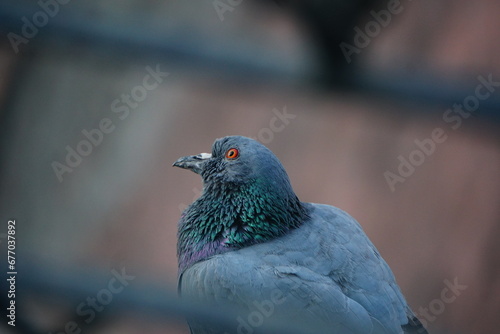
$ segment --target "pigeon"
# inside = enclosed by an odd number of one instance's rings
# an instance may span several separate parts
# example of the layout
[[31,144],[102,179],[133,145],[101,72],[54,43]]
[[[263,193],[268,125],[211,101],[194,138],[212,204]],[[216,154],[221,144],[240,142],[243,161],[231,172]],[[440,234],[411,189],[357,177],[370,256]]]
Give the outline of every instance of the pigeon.
[[[181,157],[172,165],[198,173],[203,178],[203,190],[199,198],[184,210],[178,224],[178,289],[182,299],[223,307],[228,306],[247,311],[235,319],[232,333],[257,333],[265,322],[278,321],[308,328],[307,333],[428,333],[408,305],[389,267],[356,220],[340,209],[329,205],[301,202],[295,194],[283,165],[267,147],[253,139],[241,136],[228,136],[215,140],[210,153]],[[225,329],[193,319],[187,319],[192,334],[231,333]]]

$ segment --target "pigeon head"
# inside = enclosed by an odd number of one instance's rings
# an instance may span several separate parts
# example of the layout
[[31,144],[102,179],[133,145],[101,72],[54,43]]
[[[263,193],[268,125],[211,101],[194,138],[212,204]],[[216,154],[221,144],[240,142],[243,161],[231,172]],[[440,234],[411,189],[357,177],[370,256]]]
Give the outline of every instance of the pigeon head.
[[216,140],[212,147],[212,153],[201,153],[197,155],[182,157],[175,162],[173,166],[188,169],[202,176],[205,186],[214,187],[232,186],[236,187],[251,184],[256,182],[263,183],[268,183],[269,190],[273,189],[277,191],[293,192],[289,179],[282,165],[275,155],[265,146],[254,140],[246,137],[238,136],[231,136],[222,138]]
[[202,177],[204,185],[202,195],[184,211],[179,224],[179,242],[178,246],[179,264],[182,269],[209,256],[244,247],[278,237],[299,226],[307,216],[307,210],[294,193],[286,171],[276,156],[262,144],[252,139],[240,136],[230,136],[215,140],[211,152],[179,158],[173,166],[191,170]]

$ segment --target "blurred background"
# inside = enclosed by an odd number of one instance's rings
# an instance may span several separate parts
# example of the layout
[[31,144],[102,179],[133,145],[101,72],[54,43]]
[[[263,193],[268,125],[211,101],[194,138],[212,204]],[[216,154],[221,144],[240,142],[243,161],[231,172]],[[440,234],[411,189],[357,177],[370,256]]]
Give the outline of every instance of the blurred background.
[[499,2],[491,0],[313,1],[214,0],[198,1],[78,1],[61,0],[17,1],[3,0],[0,6],[0,192],[1,306],[7,308],[7,221],[16,220],[16,327],[9,326],[3,315],[1,333],[189,333],[182,316],[188,312],[176,300],[176,226],[182,210],[199,196],[203,184],[196,174],[170,167],[177,157],[209,151],[215,138],[236,134],[252,137],[267,145],[283,163],[301,201],[331,204],[348,212],[358,220],[394,272],[405,297],[431,333],[495,333],[500,325],[500,88]]

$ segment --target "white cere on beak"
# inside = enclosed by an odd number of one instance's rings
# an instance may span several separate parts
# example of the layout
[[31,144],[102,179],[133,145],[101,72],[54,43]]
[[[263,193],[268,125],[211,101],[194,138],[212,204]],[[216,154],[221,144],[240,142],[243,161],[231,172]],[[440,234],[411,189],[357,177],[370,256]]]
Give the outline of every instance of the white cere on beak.
[[203,158],[203,160],[212,158],[212,154],[208,153],[201,153],[198,155],[202,160]]

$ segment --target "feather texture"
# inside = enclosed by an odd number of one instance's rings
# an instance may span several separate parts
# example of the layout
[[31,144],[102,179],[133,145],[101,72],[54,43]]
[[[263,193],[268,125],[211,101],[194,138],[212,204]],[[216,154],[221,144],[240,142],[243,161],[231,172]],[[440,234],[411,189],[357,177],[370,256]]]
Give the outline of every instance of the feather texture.
[[[284,168],[272,152],[256,141],[244,137],[232,136],[215,141],[211,158],[196,166],[204,180],[204,192],[183,214],[179,223],[179,288],[182,298],[217,305],[232,305],[242,310],[242,317],[235,320],[234,332],[254,333],[258,326],[244,315],[259,312],[263,321],[269,319],[287,321],[298,321],[309,329],[320,324],[329,333],[427,333],[407,304],[390,269],[366,235],[357,221],[340,209],[326,205],[300,202],[293,191]],[[224,333],[220,330],[189,320],[192,334]],[[224,152],[235,147],[241,153],[236,161],[224,159]]]

